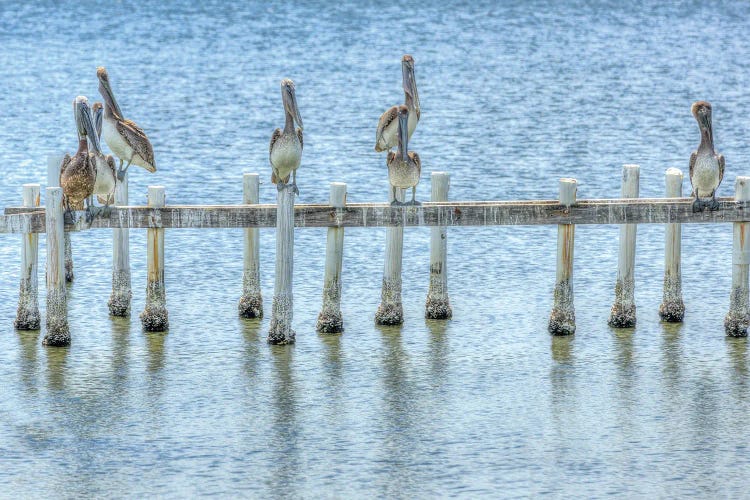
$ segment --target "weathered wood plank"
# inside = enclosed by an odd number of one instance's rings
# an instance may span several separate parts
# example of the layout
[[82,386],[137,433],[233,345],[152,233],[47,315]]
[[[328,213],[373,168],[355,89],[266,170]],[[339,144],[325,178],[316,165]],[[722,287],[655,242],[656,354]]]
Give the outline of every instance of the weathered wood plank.
[[[750,202],[736,202],[733,198],[719,198],[720,210],[692,213],[691,198],[675,199],[616,199],[582,200],[567,209],[556,200],[469,202],[424,202],[421,206],[393,207],[386,203],[351,203],[342,208],[333,208],[327,204],[295,205],[295,227],[373,227],[396,226],[469,226],[514,225],[686,223],[750,222]],[[96,218],[89,227],[81,215],[76,225],[71,224],[71,218],[66,216],[66,231],[72,231],[93,228],[246,228],[251,227],[270,228],[276,226],[276,205],[271,204],[255,205],[226,205],[184,206],[174,205],[159,209],[142,206],[113,207],[109,218]],[[32,210],[22,207],[8,207],[0,218],[0,233],[45,232],[44,210]]]

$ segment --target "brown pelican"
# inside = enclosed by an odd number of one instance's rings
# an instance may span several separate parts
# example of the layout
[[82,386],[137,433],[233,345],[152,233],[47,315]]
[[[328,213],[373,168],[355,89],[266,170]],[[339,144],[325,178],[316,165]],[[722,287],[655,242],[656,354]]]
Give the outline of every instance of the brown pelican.
[[[105,101],[102,131],[105,141],[110,149],[120,160],[120,167],[117,174],[118,179],[123,179],[131,163],[142,167],[151,172],[156,172],[153,149],[151,144],[143,130],[130,120],[125,119],[116,101],[111,89],[107,72],[104,67],[100,67],[96,69],[99,82],[99,91]],[[126,160],[128,165],[123,166]]]
[[94,131],[91,114],[86,97],[78,96],[73,102],[75,120],[79,141],[78,149],[74,157],[66,154],[60,166],[60,186],[62,187],[67,210],[82,210],[85,202],[87,210],[87,219],[93,217],[91,204],[96,178],[96,168],[88,153],[87,134]]
[[[403,55],[402,62],[402,78],[403,88],[405,95],[405,104],[409,110],[408,123],[408,136],[411,137],[421,116],[419,99],[414,72],[414,61],[411,55]],[[378,152],[389,150],[396,146],[398,142],[398,106],[393,106],[385,112],[380,117],[376,133],[376,140],[375,151]]]
[[116,182],[117,182],[115,161],[112,155],[105,155],[102,153],[100,140],[103,120],[103,108],[101,102],[95,102],[92,108],[93,112],[94,133],[88,135],[88,137],[92,151],[89,155],[96,168],[96,179],[94,191],[100,203],[105,204],[105,213],[108,212],[109,205],[114,202],[114,193]]
[[421,161],[417,152],[408,152],[408,117],[409,111],[407,107],[403,105],[398,108],[397,118],[398,128],[398,150],[395,152],[389,151],[387,157],[387,161],[389,180],[393,190],[393,198],[392,205],[399,205],[402,203],[397,201],[396,192],[397,188],[405,189],[411,187],[412,189],[412,201],[403,204],[412,205],[419,205],[415,198],[416,186],[419,182],[421,171]]
[[[285,112],[285,126],[283,131],[278,128],[274,130],[270,141],[269,156],[272,167],[272,183],[277,184],[277,189],[281,190],[288,184],[290,175],[294,176],[291,185],[293,190],[298,196],[299,192],[296,183],[296,171],[300,164],[303,147],[303,125],[296,101],[295,86],[291,79],[283,79],[281,83],[282,100]],[[294,124],[295,120],[299,127],[295,132]]]
[[689,173],[695,199],[693,203],[693,212],[700,212],[706,207],[713,211],[719,209],[719,204],[716,198],[716,191],[723,178],[725,166],[725,160],[723,155],[717,154],[714,148],[711,115],[712,109],[710,103],[703,101],[699,101],[692,104],[691,111],[698,123],[701,134],[701,140],[697,150],[692,153],[690,158]]

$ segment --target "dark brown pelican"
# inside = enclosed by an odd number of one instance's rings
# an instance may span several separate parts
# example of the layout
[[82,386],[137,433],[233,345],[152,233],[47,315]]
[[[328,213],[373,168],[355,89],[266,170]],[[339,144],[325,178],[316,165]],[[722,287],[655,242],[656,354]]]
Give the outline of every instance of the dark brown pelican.
[[[119,179],[123,179],[131,163],[142,167],[151,172],[156,171],[153,149],[149,140],[141,128],[131,120],[125,119],[112,92],[107,73],[105,67],[100,67],[96,69],[99,82],[99,91],[105,101],[102,131],[105,141],[110,149],[120,160],[120,167],[117,175]],[[127,165],[122,166],[127,160]]]
[[[405,98],[405,104],[409,110],[408,123],[408,136],[410,139],[414,131],[421,116],[419,99],[414,72],[414,61],[411,55],[403,55],[402,62],[402,81]],[[385,112],[380,117],[376,133],[376,138],[375,151],[380,152],[389,150],[396,146],[398,142],[398,106],[393,106]]]
[[693,203],[693,212],[703,211],[707,206],[711,211],[719,209],[719,204],[716,198],[716,191],[723,178],[725,167],[725,160],[723,155],[717,154],[714,148],[712,128],[712,109],[711,104],[705,101],[698,101],[693,104],[691,108],[692,113],[698,123],[701,134],[701,140],[697,150],[691,154],[689,169],[689,173],[695,199]]
[[401,203],[397,201],[396,192],[397,188],[405,189],[412,188],[412,197],[411,201],[403,204],[410,205],[419,205],[415,198],[416,187],[419,181],[421,172],[421,161],[419,155],[415,152],[408,152],[408,119],[409,111],[407,107],[403,105],[398,108],[397,118],[398,128],[398,150],[395,152],[389,151],[387,157],[387,161],[389,180],[393,190],[393,198],[392,205],[400,205]]
[[87,137],[89,132],[94,133],[93,119],[86,97],[80,96],[73,101],[74,114],[79,141],[78,149],[74,157],[66,154],[60,166],[60,185],[63,190],[65,205],[67,210],[82,210],[86,203],[87,216],[89,220],[93,217],[92,208],[92,196],[96,179],[96,166],[89,156]]
[[95,102],[92,108],[93,112],[94,134],[88,137],[91,151],[89,155],[96,168],[96,179],[94,192],[99,202],[105,205],[105,213],[108,212],[109,205],[114,202],[114,192],[117,180],[116,173],[117,173],[115,161],[112,155],[103,155],[100,143],[103,119],[103,107],[101,102]]
[[[272,183],[277,184],[277,189],[281,190],[288,184],[290,175],[294,176],[291,185],[295,194],[299,194],[296,183],[296,171],[300,164],[303,147],[303,125],[296,101],[295,86],[292,80],[284,78],[281,82],[282,101],[285,113],[285,126],[283,131],[278,128],[274,130],[270,141],[269,156],[272,167]],[[294,125],[295,120],[299,127],[295,130]]]

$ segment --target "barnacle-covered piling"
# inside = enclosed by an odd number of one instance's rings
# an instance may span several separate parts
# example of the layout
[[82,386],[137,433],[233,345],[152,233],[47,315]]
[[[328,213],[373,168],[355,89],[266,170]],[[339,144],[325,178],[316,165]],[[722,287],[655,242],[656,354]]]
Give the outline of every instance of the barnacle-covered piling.
[[[750,222],[734,222],[733,227],[732,278],[732,286],[730,296],[730,304],[729,311],[724,320],[725,331],[728,336],[735,337],[743,337],[747,336],[748,325],[750,321],[750,294],[748,290],[748,284],[750,261]],[[735,185],[735,200],[739,203],[745,203],[750,201],[750,177],[738,176]]]
[[[386,240],[384,273],[381,294],[381,302],[375,316],[375,322],[380,325],[398,325],[403,323],[403,310],[401,298],[402,282],[401,278],[403,243],[403,226],[395,226],[386,228]],[[404,198],[404,189],[396,188],[396,196],[398,201],[403,202]],[[393,201],[393,190],[389,188],[389,201]]]
[[[559,224],[558,228],[556,281],[553,299],[553,307],[550,317],[548,327],[549,332],[554,335],[570,335],[576,332],[573,287],[573,265],[575,224]],[[568,207],[576,203],[577,180],[569,178],[564,178],[559,180],[559,200],[561,205]]]
[[[665,224],[665,264],[663,290],[663,300],[659,308],[659,315],[664,322],[682,322],[685,311],[681,287],[681,224]],[[682,198],[682,192],[683,174],[679,169],[669,168],[665,174],[667,198]]]
[[[40,326],[40,316],[38,302],[38,234],[29,232],[22,235],[21,273],[19,299],[16,318],[14,324],[15,328],[21,330],[38,330]],[[38,207],[40,203],[40,184],[24,184],[22,195],[24,207]]]
[[[322,308],[317,320],[317,331],[323,333],[338,333],[343,332],[343,320],[340,307],[342,286],[341,281],[344,235],[344,227],[329,227],[327,233],[326,256]],[[346,196],[347,184],[333,181],[330,185],[329,205],[334,208],[343,208],[346,203]]]
[[[168,312],[166,306],[166,293],[164,279],[164,228],[148,228],[147,233],[147,281],[145,310],[140,315],[143,329],[148,332],[156,332],[165,331],[169,329]],[[148,206],[154,208],[160,208],[165,206],[165,188],[161,186],[148,186]]]
[[276,257],[275,268],[275,283],[271,322],[268,337],[269,344],[292,344],[295,340],[295,333],[292,328],[293,310],[293,294],[292,290],[293,280],[294,221],[294,184],[285,184],[277,193]]
[[46,320],[46,333],[43,341],[43,345],[54,346],[66,346],[70,344],[70,335],[67,317],[67,310],[64,271],[64,226],[62,200],[63,196],[62,187],[47,187],[46,192],[45,209],[46,221],[47,257],[46,268],[47,303]]
[[[425,308],[425,318],[430,319],[449,319],[453,316],[448,294],[447,269],[447,226],[436,226],[431,228],[430,251],[430,279]],[[443,202],[448,200],[448,193],[450,181],[450,175],[446,172],[431,172],[431,202]]]
[[[113,258],[112,281],[112,291],[108,302],[108,306],[111,316],[129,316],[132,295],[130,266],[129,261],[129,228],[113,229]],[[122,180],[117,182],[115,188],[115,206],[128,206],[128,179],[126,174]]]
[[[613,327],[620,328],[634,327],[636,323],[636,306],[634,300],[634,272],[637,224],[624,224],[620,226],[618,268],[615,290],[615,298],[608,324]],[[621,198],[639,198],[639,173],[640,167],[636,165],[624,165],[622,170],[623,180]]]
[[[243,258],[243,271],[242,294],[238,304],[239,316],[246,318],[263,318],[263,309],[260,285],[259,248],[259,230],[255,228],[244,228]],[[259,173],[245,173],[243,177],[243,204],[259,204]]]

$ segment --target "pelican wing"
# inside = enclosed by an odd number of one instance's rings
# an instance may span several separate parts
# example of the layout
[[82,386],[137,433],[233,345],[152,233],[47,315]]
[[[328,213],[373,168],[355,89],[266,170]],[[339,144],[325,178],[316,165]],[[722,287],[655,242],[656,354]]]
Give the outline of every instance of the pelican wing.
[[379,120],[376,133],[376,141],[375,150],[379,152],[383,151],[387,149],[383,136],[386,129],[391,123],[398,119],[398,106],[393,106],[382,114]]
[[[718,162],[719,166],[719,186],[721,183],[724,175],[725,167],[725,159],[723,155],[719,154],[717,157]],[[717,184],[717,188],[718,190],[718,186]]]
[[419,156],[416,152],[409,152],[408,155],[411,159],[415,163],[417,168],[418,176],[421,175],[421,160]]
[[689,165],[689,175],[692,185],[693,179],[693,174],[696,160],[697,156],[697,151],[691,154]]
[[[281,137],[282,133],[280,128],[276,128],[273,132],[271,138],[269,146],[269,161],[274,148],[276,141]],[[276,167],[271,163],[272,169],[272,173],[271,182],[277,185],[278,179],[276,171]]]
[[298,140],[299,138],[301,148],[305,147],[304,146],[303,137],[303,133],[302,129],[298,128],[297,127],[296,133],[297,131]]
[[141,128],[135,123],[130,120],[117,120],[116,124],[118,132],[133,150],[137,154],[150,165],[155,166],[153,148],[148,138]]

